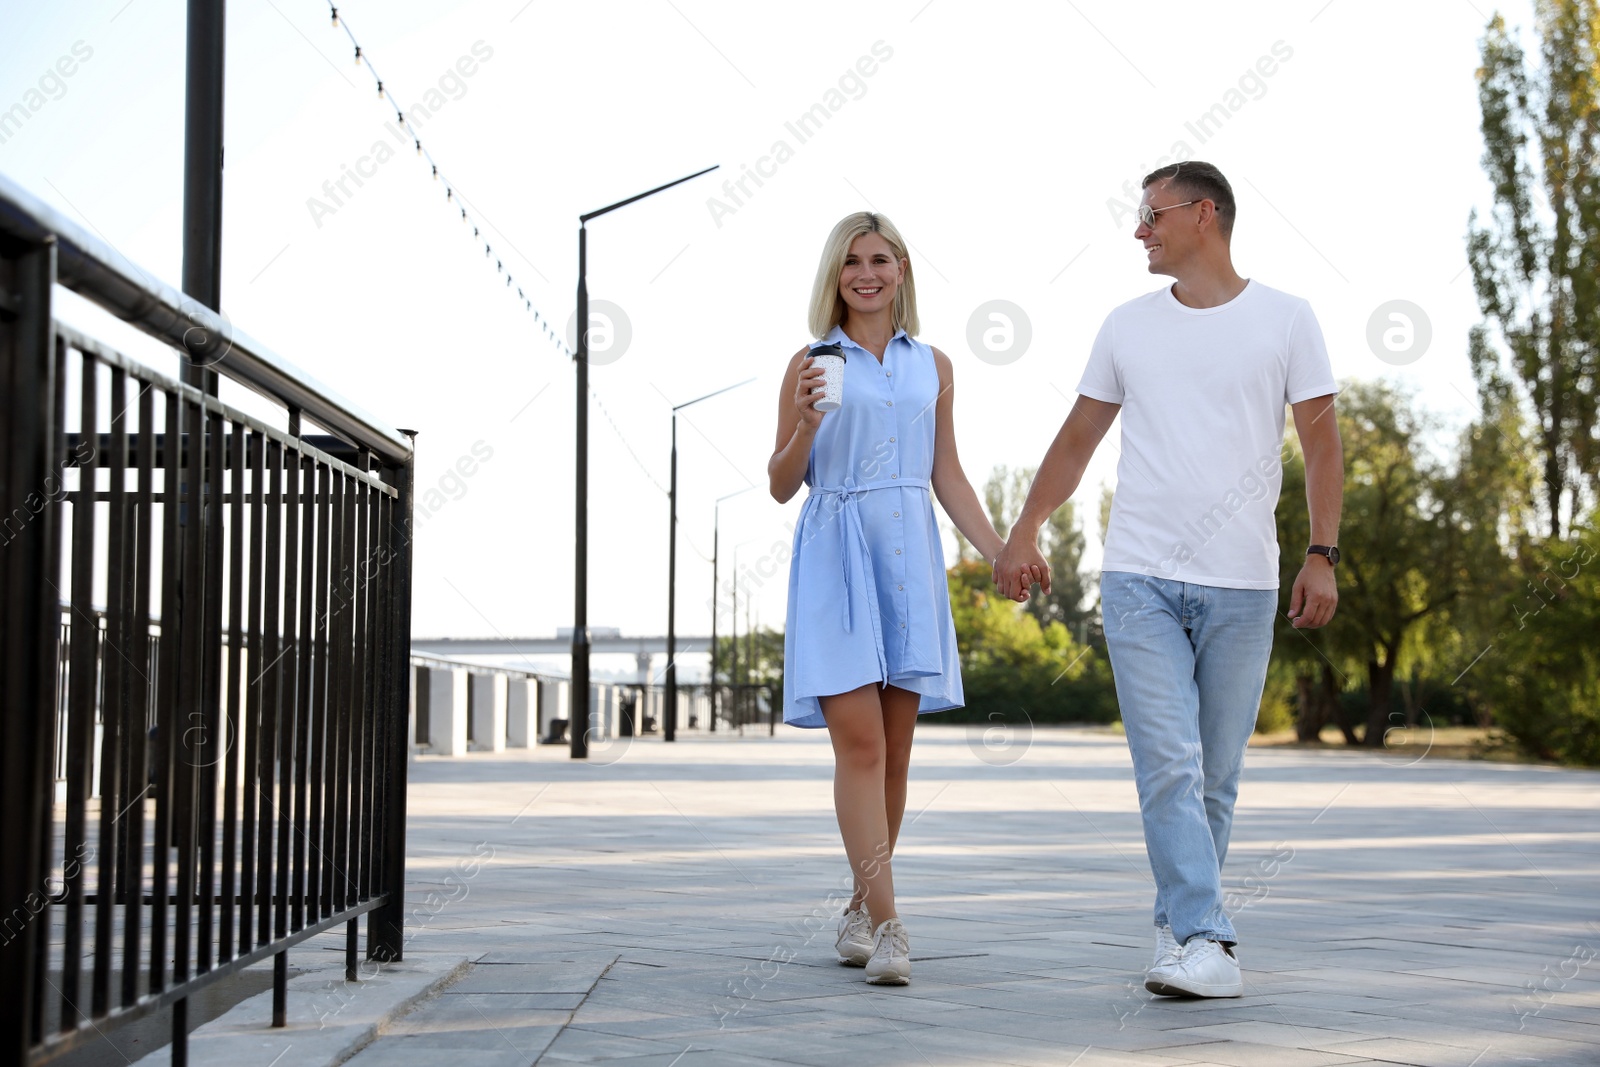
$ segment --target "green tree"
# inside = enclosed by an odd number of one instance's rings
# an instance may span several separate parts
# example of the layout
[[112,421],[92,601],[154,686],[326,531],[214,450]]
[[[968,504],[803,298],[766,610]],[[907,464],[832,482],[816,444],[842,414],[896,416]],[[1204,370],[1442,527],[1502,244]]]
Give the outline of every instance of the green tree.
[[[1460,433],[1455,448],[1455,468],[1438,494],[1445,508],[1441,517],[1451,534],[1450,556],[1437,562],[1454,573],[1461,594],[1444,612],[1423,621],[1422,642],[1435,678],[1417,681],[1415,701],[1454,704],[1473,691],[1457,684],[1482,653],[1492,655],[1496,636],[1504,627],[1509,604],[1522,591],[1521,570],[1536,544],[1534,532],[1539,508],[1536,497],[1538,448],[1528,435],[1528,423],[1518,402],[1506,392],[1485,391],[1480,416]],[[1488,725],[1488,703],[1476,701],[1481,725]]]
[[[1340,698],[1354,668],[1348,650],[1340,647],[1334,639],[1341,632],[1331,627],[1320,630],[1296,630],[1280,615],[1272,656],[1272,670],[1288,677],[1295,694],[1295,729],[1301,742],[1318,741],[1325,725],[1337,725],[1350,745],[1360,743],[1352,721],[1343,711]],[[1300,550],[1310,530],[1306,494],[1304,460],[1292,427],[1284,451],[1281,492],[1275,518],[1280,549],[1280,613],[1287,608],[1287,598],[1304,560]],[[1348,523],[1340,538],[1349,552]],[[1336,613],[1334,627],[1341,623]]]
[[[739,693],[731,698],[747,718],[753,717],[755,705],[752,687],[765,687],[770,690],[772,707],[782,710],[784,678],[784,632],[780,629],[757,626],[736,636],[719,635],[717,642],[717,670],[715,680],[719,685],[734,687]],[[731,709],[720,713],[732,715]]]
[[1600,492],[1600,444],[1596,437],[1596,379],[1600,364],[1600,75],[1600,9],[1595,0],[1534,0],[1539,63],[1533,67],[1499,15],[1490,20],[1481,44],[1482,65],[1477,73],[1485,169],[1493,185],[1493,206],[1485,226],[1474,212],[1469,223],[1468,249],[1478,299],[1485,321],[1470,334],[1472,371],[1481,391],[1503,393],[1514,378],[1535,418],[1549,534],[1560,538],[1564,500],[1570,526],[1575,515]]
[[1403,656],[1424,654],[1419,623],[1456,600],[1461,595],[1460,546],[1448,507],[1449,472],[1428,453],[1424,437],[1435,427],[1412,407],[1411,399],[1386,383],[1350,383],[1341,394],[1339,408],[1346,460],[1346,489],[1341,541],[1349,550],[1348,562],[1340,562],[1346,581],[1339,612],[1344,626],[1334,635],[1347,647],[1355,647],[1365,672],[1369,704],[1364,744],[1379,747],[1389,727],[1402,724],[1393,718],[1394,678]]
[[[1081,641],[1087,638],[1094,612],[1089,600],[1086,578],[1081,569],[1085,541],[1082,525],[1073,502],[1069,500],[1050,516],[1040,531],[1040,549],[1051,566],[1052,590],[1047,596],[1039,586],[1034,588],[1026,607],[1042,627],[1058,621]],[[984,501],[991,520],[1002,537],[1009,535],[1011,518],[1019,514],[1037,471],[1037,467],[1011,468],[1001,465],[994,468],[984,487]]]
[[[1335,619],[1318,634],[1298,631],[1278,642],[1285,660],[1296,664],[1302,736],[1311,739],[1328,721],[1337,722],[1349,742],[1357,740],[1354,725],[1339,712],[1339,691],[1348,688],[1358,672],[1366,693],[1364,744],[1380,748],[1389,729],[1407,723],[1396,708],[1395,677],[1405,663],[1426,671],[1434,657],[1427,639],[1435,622],[1471,588],[1473,554],[1497,545],[1493,532],[1472,536],[1478,525],[1464,521],[1459,505],[1451,502],[1462,484],[1458,471],[1429,452],[1426,439],[1436,429],[1432,420],[1414,409],[1411,397],[1385,382],[1345,382],[1336,408],[1344,447],[1346,479],[1341,533],[1340,602]],[[1297,443],[1291,438],[1278,514],[1282,589],[1288,590],[1303,563],[1302,546],[1308,529],[1304,498],[1304,465]]]

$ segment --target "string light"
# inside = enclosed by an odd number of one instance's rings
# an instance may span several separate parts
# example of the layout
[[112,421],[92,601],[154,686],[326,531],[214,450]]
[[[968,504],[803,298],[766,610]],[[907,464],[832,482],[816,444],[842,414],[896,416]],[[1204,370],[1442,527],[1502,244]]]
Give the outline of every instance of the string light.
[[[433,179],[444,184],[446,191],[446,202],[458,206],[463,225],[472,223],[472,236],[474,240],[481,239],[480,226],[470,218],[468,209],[464,201],[456,202],[454,185],[440,171],[440,167],[429,151],[424,148],[402,109],[395,107],[395,117],[399,126],[412,134],[417,155],[427,160]],[[371,57],[356,40],[347,21],[341,22],[337,7],[329,0],[331,24],[335,28],[342,28],[354,49],[355,63],[371,71],[380,100],[387,99],[384,82]],[[570,359],[575,355],[549,323],[534,306],[521,288],[517,287],[515,291],[524,304],[524,309],[531,313],[545,336],[557,350]],[[496,274],[505,274],[507,288],[513,288],[513,276],[505,270],[503,260],[496,259]],[[492,245],[484,241],[486,260],[492,256]]]
[[594,403],[645,477],[663,495],[670,496],[668,489],[657,480],[635,451],[603,402],[591,383],[588,389]]

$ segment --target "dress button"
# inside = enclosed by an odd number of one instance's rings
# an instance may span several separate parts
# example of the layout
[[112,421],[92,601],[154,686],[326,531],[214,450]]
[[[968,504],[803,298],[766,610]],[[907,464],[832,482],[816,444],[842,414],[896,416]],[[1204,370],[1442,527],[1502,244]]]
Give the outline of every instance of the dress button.
[[901,585],[897,585],[897,589],[901,591],[903,591],[904,587],[903,584],[899,584]]
[[896,438],[892,436],[891,436],[890,440],[889,438],[890,443],[894,443],[896,442]]
[[898,518],[900,517],[900,512],[896,511],[894,512],[893,513],[893,517]]
[[892,479],[897,479],[898,477],[898,473],[894,473],[890,475]]
[[893,402],[891,401],[886,401],[886,406],[893,406]]
[[885,375],[888,376],[892,376],[892,372],[888,371],[885,371]]
[[901,549],[896,548],[895,552],[896,556],[901,554]]

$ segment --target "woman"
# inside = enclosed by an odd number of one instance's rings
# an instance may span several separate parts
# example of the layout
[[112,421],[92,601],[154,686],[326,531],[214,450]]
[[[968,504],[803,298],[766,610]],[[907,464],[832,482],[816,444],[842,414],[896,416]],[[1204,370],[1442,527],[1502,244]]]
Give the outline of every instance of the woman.
[[[913,279],[904,241],[884,215],[862,212],[847,216],[833,229],[822,255],[811,298],[809,326],[818,341],[792,356],[781,391],[775,452],[769,463],[770,492],[782,504],[805,484],[811,488],[795,531],[785,636],[785,722],[800,727],[828,727],[835,755],[834,797],[839,825],[853,874],[854,893],[840,924],[837,945],[841,962],[865,967],[871,984],[907,984],[910,974],[908,939],[895,907],[891,860],[905,806],[910,749],[917,716],[962,706],[963,692],[940,537],[929,494],[930,487],[959,530],[991,562],[1003,546],[961,467],[954,440],[952,361],[916,338],[918,323]],[[823,368],[814,365],[811,348],[837,343],[845,357],[842,408],[817,411]]]

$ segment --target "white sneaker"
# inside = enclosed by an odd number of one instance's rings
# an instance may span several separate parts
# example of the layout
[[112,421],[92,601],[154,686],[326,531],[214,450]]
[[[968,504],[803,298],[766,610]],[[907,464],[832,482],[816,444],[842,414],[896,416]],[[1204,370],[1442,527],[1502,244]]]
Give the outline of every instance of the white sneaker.
[[1217,998],[1236,997],[1242,995],[1242,982],[1238,961],[1234,953],[1216,941],[1195,938],[1181,948],[1176,963],[1165,967],[1153,968],[1146,976],[1145,989],[1157,995]]
[[910,975],[909,946],[908,936],[902,923],[896,918],[887,920],[878,926],[874,936],[872,955],[866,964],[866,981],[871,984],[905,985],[909,983]]
[[1156,936],[1156,948],[1153,962],[1150,968],[1152,971],[1172,966],[1177,963],[1181,952],[1181,946],[1177,943],[1169,925],[1164,924],[1157,929]]
[[836,947],[840,963],[852,966],[865,966],[874,951],[871,920],[865,908],[846,911],[840,920]]

